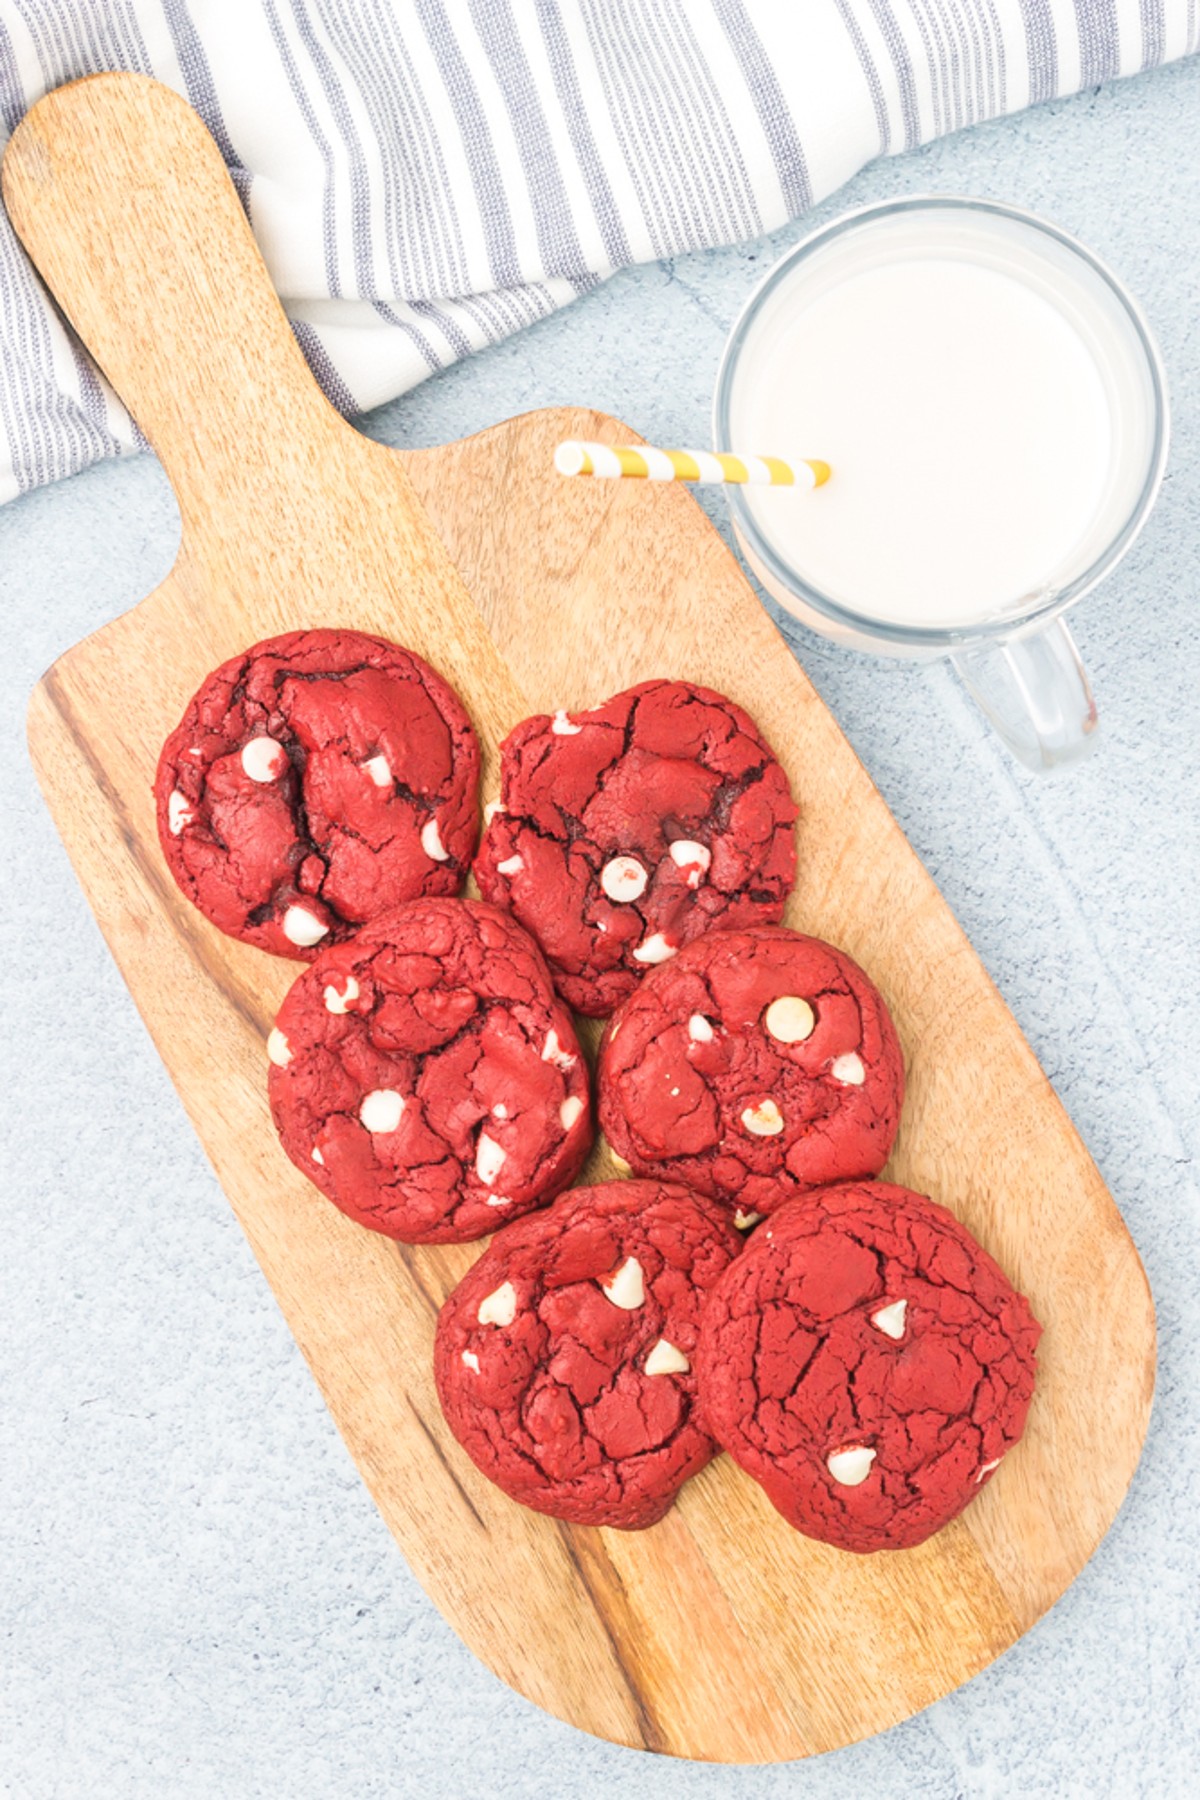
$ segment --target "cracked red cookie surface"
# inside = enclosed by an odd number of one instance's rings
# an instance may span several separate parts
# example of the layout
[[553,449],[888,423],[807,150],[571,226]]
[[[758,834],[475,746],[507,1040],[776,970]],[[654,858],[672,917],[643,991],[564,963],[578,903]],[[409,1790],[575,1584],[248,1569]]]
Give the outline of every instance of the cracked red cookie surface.
[[443,1306],[437,1331],[434,1368],[443,1411],[454,1434],[480,1469],[511,1497],[536,1510],[577,1523],[642,1529],[666,1515],[681,1484],[709,1461],[716,1448],[697,1410],[693,1362],[704,1299],[740,1248],[739,1237],[713,1202],[657,1182],[621,1181],[572,1191],[547,1210],[501,1233]]
[[743,1218],[770,1212],[806,1189],[882,1170],[898,1129],[905,1080],[900,1046],[886,1006],[868,977],[848,955],[819,940],[776,926],[706,935],[649,975],[611,1020],[599,1053],[600,1126],[616,1153],[640,1173],[675,1180],[725,1201]]
[[508,916],[483,903],[435,897],[411,903],[375,920],[348,943],[330,949],[292,985],[268,1040],[270,1108],[284,1148],[297,1167],[350,1218],[386,1235],[410,1242],[456,1242],[479,1238],[532,1208],[544,1206],[575,1177],[593,1137],[588,1077],[570,1019],[535,944]]
[[184,894],[222,931],[279,955],[310,961],[324,945],[342,941],[379,912],[420,895],[458,892],[476,841],[479,750],[472,726],[455,692],[420,657],[392,643],[348,630],[311,630],[268,639],[222,665],[205,681],[162,749],[155,784],[159,838],[171,872]]
[[706,1418],[718,1439],[791,1524],[810,1537],[859,1553],[919,1545],[962,1511],[1022,1434],[1034,1386],[1036,1346],[1042,1329],[998,1265],[951,1214],[922,1195],[883,1182],[835,1186],[791,1202],[760,1229],[715,1289],[704,1316],[697,1365]]
[[624,692],[591,711],[530,718],[516,727],[502,745],[501,802],[490,814],[474,870],[483,897],[508,908],[539,941],[560,992],[582,1015],[603,1017],[631,992],[643,975],[701,933],[719,925],[737,926],[779,919],[795,878],[794,805],[784,772],[749,716],[724,696],[686,683],[656,679]]

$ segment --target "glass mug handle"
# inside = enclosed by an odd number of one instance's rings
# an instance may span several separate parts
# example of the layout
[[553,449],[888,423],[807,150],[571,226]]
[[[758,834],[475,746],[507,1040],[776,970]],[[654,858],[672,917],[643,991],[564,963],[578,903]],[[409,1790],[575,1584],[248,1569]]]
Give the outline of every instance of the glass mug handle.
[[1089,751],[1096,739],[1098,715],[1089,679],[1073,637],[1060,616],[1035,635],[966,650],[952,659],[967,689],[1018,760],[1034,770],[1049,770],[1077,760]]

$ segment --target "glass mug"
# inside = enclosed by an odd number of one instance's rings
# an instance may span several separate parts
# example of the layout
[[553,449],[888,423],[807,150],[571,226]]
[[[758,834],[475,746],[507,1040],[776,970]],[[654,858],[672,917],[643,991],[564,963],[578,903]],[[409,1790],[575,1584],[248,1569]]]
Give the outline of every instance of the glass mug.
[[792,615],[825,637],[875,654],[924,659],[947,656],[1015,756],[1032,768],[1051,768],[1081,756],[1092,744],[1098,717],[1087,675],[1062,614],[1113,569],[1144,525],[1162,480],[1168,445],[1168,408],[1163,364],[1145,319],[1119,280],[1079,242],[1028,212],[983,200],[926,196],[886,202],[845,215],[798,244],[764,277],[732,328],[718,373],[714,405],[714,445],[743,453],[825,459],[834,468],[830,484],[810,494],[793,488],[731,487],[728,494],[738,546],[763,587]]

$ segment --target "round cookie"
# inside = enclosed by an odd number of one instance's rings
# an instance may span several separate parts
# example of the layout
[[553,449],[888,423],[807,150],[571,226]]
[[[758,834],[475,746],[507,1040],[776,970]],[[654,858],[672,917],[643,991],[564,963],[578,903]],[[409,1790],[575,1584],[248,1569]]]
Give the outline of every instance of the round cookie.
[[454,691],[419,656],[383,640],[352,631],[311,630],[268,639],[222,665],[207,678],[162,749],[155,784],[159,838],[169,867],[182,892],[222,931],[276,954],[306,960],[388,908],[421,895],[457,892],[476,842],[479,749],[470,721]]
[[350,942],[330,949],[291,986],[269,1039],[271,1112],[288,1156],[339,1209],[373,1230],[409,1242],[458,1242],[477,1238],[547,1202],[577,1174],[593,1137],[588,1075],[567,1009],[557,997],[537,946],[508,916],[483,903],[433,897],[411,903],[373,921]]
[[539,940],[562,996],[585,1016],[603,1017],[631,992],[646,971],[713,926],[740,926],[779,919],[796,874],[793,825],[797,814],[785,774],[748,714],[720,694],[682,682],[655,680],[625,691],[589,712],[532,717],[516,727],[502,745],[501,800],[490,816],[473,870],[484,897],[507,908]]
[[680,1486],[710,1459],[716,1448],[697,1411],[693,1360],[705,1297],[741,1247],[737,1234],[713,1202],[657,1182],[623,1181],[574,1190],[549,1209],[501,1233],[447,1301],[439,1318],[434,1369],[444,1414],[456,1437],[483,1473],[520,1503],[567,1521],[632,1529],[650,1526],[668,1511]]
[[824,942],[777,926],[709,934],[648,975],[609,1023],[598,1060],[600,1126],[615,1151],[638,1172],[680,1182],[736,1207],[739,1224],[768,1213],[802,1191],[837,1181],[875,1175],[883,1168],[897,1133],[904,1087],[903,1056],[886,1005],[866,975],[849,956]]
[[972,1500],[1022,1433],[1034,1386],[1035,1350],[1042,1329],[1000,1268],[951,1214],[921,1195],[886,1183],[867,1182],[832,1187],[791,1202],[758,1231],[716,1287],[704,1315],[697,1364],[705,1417],[724,1448],[756,1479],[788,1522],[809,1536],[856,1553],[912,1547],[943,1527]]

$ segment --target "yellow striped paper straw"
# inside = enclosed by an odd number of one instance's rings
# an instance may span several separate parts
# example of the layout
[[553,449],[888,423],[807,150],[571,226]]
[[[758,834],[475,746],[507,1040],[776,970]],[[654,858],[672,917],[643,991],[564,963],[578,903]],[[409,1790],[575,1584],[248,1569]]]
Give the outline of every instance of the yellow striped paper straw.
[[791,464],[778,457],[750,457],[718,452],[670,450],[646,446],[615,446],[572,439],[557,446],[554,460],[557,471],[564,476],[590,476],[600,479],[639,479],[653,481],[681,481],[699,484],[733,484],[819,487],[829,480],[831,471],[826,461],[806,460]]

